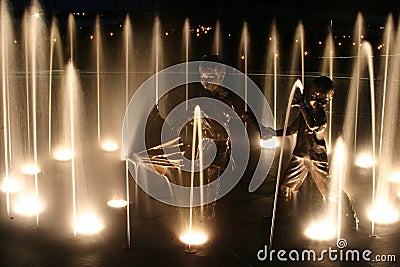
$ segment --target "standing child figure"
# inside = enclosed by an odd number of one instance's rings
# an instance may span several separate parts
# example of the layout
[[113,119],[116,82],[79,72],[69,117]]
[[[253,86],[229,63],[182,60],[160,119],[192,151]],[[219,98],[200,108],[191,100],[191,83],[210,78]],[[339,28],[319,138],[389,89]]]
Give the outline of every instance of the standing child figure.
[[[291,198],[292,192],[299,190],[307,176],[310,175],[312,179],[325,201],[337,199],[337,197],[331,195],[330,188],[330,179],[328,158],[326,144],[324,136],[327,125],[327,120],[325,112],[325,107],[333,97],[334,91],[334,85],[332,80],[325,76],[321,76],[314,79],[310,87],[304,89],[303,94],[298,87],[293,96],[292,106],[300,110],[299,114],[290,126],[285,130],[287,135],[297,134],[295,147],[290,161],[283,177],[280,181],[279,191],[279,195],[287,199]],[[356,228],[358,227],[358,219],[347,193],[343,192],[343,197],[346,207],[346,215],[352,219]],[[275,130],[269,127],[264,127],[261,131],[261,138],[267,140],[275,136],[283,136],[283,129]]]

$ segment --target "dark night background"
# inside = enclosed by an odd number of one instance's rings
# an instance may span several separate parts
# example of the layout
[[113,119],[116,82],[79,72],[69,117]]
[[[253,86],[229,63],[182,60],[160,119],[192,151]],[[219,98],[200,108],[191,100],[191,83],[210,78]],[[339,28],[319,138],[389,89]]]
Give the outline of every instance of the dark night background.
[[[159,14],[166,19],[180,21],[187,17],[196,22],[197,21],[213,23],[217,18],[224,22],[235,24],[243,19],[247,19],[255,24],[263,24],[270,19],[276,17],[278,22],[295,23],[301,18],[306,24],[310,23],[321,26],[326,25],[332,20],[339,25],[351,23],[357,12],[361,12],[366,16],[366,20],[372,24],[377,23],[383,23],[388,13],[392,13],[395,15],[399,11],[400,3],[394,0],[386,1],[347,1],[343,0],[333,1],[301,1],[297,0],[265,1],[254,1],[256,0],[238,2],[234,1],[219,0],[213,1],[208,0],[200,1],[134,0],[129,1],[111,0],[107,1],[87,0],[83,1],[79,0],[64,1],[56,0],[39,1],[47,12],[75,12],[79,11],[94,12],[101,12],[124,16],[126,12],[133,13],[139,13],[148,16]],[[30,1],[15,0],[11,2],[16,11],[21,11],[29,5]]]
[[[395,25],[398,21],[399,1],[347,1],[343,0],[333,1],[299,1],[291,0],[269,1],[257,1],[253,0],[240,2],[223,0],[211,1],[144,0],[116,0],[104,1],[88,0],[84,1],[78,0],[67,1],[53,0],[44,0],[40,2],[45,14],[49,26],[53,15],[57,18],[61,32],[65,32],[68,15],[73,13],[77,24],[83,37],[90,35],[93,31],[96,16],[100,16],[102,27],[110,31],[117,31],[123,23],[128,13],[132,19],[135,31],[140,35],[150,31],[156,16],[160,18],[162,30],[169,33],[169,40],[164,44],[170,55],[174,55],[171,51],[181,44],[182,30],[185,19],[189,19],[192,28],[201,25],[214,27],[217,21],[221,22],[222,34],[232,34],[224,42],[224,59],[227,64],[236,64],[237,50],[236,46],[239,42],[243,23],[247,22],[251,38],[251,53],[258,51],[258,55],[252,55],[255,59],[265,48],[272,21],[275,20],[280,37],[283,50],[292,48],[284,46],[292,41],[296,27],[301,22],[304,27],[306,37],[305,44],[305,49],[311,52],[309,58],[315,55],[321,55],[321,49],[316,43],[321,40],[325,40],[329,27],[339,43],[342,36],[352,36],[355,21],[358,13],[363,15],[367,38],[375,48],[380,44],[382,37],[382,28],[385,24],[389,14],[393,15]],[[200,38],[201,44],[197,45],[193,41],[193,59],[200,59],[202,55],[208,51],[203,46],[212,42],[213,33]],[[22,18],[25,8],[29,7],[31,1],[10,1],[16,19]],[[336,52],[338,56],[347,56],[351,50],[351,43],[348,38]],[[253,63],[251,71],[256,72],[262,71],[262,65]],[[312,60],[308,60],[310,66],[314,64]],[[170,61],[176,63],[176,57]]]
[[[88,143],[96,149],[90,150],[89,170],[96,174],[92,190],[102,188],[93,194],[102,199],[108,194],[108,182],[113,186],[118,177],[110,171],[118,168],[118,172],[124,172],[124,162],[114,158],[114,154],[104,154],[98,147],[95,116],[96,76],[93,35],[96,17],[100,16],[104,45],[103,53],[107,63],[104,72],[104,88],[110,93],[108,101],[114,97],[125,98],[113,89],[125,83],[122,53],[122,26],[128,14],[132,20],[134,36],[134,51],[135,65],[132,72],[135,78],[129,90],[135,90],[155,69],[149,69],[153,27],[156,16],[160,18],[165,61],[163,67],[183,62],[182,31],[185,19],[189,18],[192,31],[190,60],[199,60],[205,53],[209,53],[214,40],[214,30],[196,37],[195,30],[202,26],[215,27],[217,21],[221,23],[223,38],[222,57],[224,62],[241,70],[244,64],[240,59],[239,45],[244,22],[247,22],[250,35],[249,75],[259,86],[264,83],[266,49],[272,22],[276,20],[280,43],[282,88],[290,88],[292,78],[300,73],[291,73],[290,56],[296,27],[302,22],[305,32],[305,51],[309,52],[305,60],[306,80],[318,74],[324,45],[318,45],[319,41],[325,42],[329,28],[333,34],[337,58],[335,65],[335,99],[344,99],[352,77],[354,26],[359,13],[364,17],[365,37],[372,45],[374,55],[380,55],[379,46],[382,42],[383,30],[389,15],[393,15],[395,27],[399,25],[400,0],[366,1],[354,0],[316,1],[288,0],[262,1],[248,0],[244,1],[210,0],[198,1],[152,0],[43,0],[40,3],[46,23],[50,27],[53,18],[57,19],[63,44],[64,62],[57,62],[62,65],[69,60],[67,20],[70,14],[75,14],[77,47],[74,60],[84,85],[83,91],[88,111],[87,127],[91,131],[86,135],[94,137]],[[56,206],[61,197],[55,193],[71,188],[69,184],[58,181],[45,186],[53,189],[49,198],[54,198],[52,213],[44,213],[42,230],[33,231],[30,226],[20,228],[18,218],[0,223],[0,266],[59,266],[74,267],[91,266],[267,266],[268,262],[258,262],[254,254],[265,244],[268,231],[275,184],[274,177],[270,176],[261,189],[253,194],[247,194],[249,174],[238,188],[221,202],[213,241],[196,255],[186,254],[172,229],[177,223],[176,218],[177,210],[153,199],[140,190],[136,194],[144,207],[131,203],[134,250],[124,250],[121,246],[126,245],[125,224],[125,214],[123,210],[111,210],[102,203],[108,229],[103,235],[85,238],[79,242],[71,241],[70,229],[60,232],[61,227],[69,227],[69,221],[62,216],[63,209]],[[377,253],[398,253],[400,241],[399,226],[378,228],[378,233],[384,233],[380,239],[369,239],[369,222],[363,209],[365,204],[369,203],[370,171],[354,167],[350,187],[358,188],[353,193],[362,223],[360,233],[346,228],[346,238],[353,248],[372,248]],[[277,246],[284,247],[327,249],[327,243],[319,243],[297,234],[304,226],[300,223],[304,216],[300,213],[292,215],[293,220],[279,218]],[[21,39],[21,22],[25,11],[31,4],[31,0],[10,0],[17,45]],[[340,133],[344,107],[347,101],[335,101],[333,132]],[[369,113],[360,114],[360,122],[365,122],[366,131],[359,131],[365,140],[370,140]],[[283,105],[278,106],[278,124],[284,121],[286,102],[287,97],[282,97]],[[50,161],[51,172],[60,176],[63,172],[59,169],[66,166]],[[303,197],[299,210],[307,213],[310,209],[305,203],[314,199]],[[324,261],[324,266],[350,266],[342,263]],[[305,263],[301,266],[321,266],[319,262],[311,264]],[[120,135],[121,127],[109,127]],[[125,112],[125,106],[116,102],[121,112]],[[110,125],[119,123],[116,118],[111,118]],[[382,78],[379,74],[375,76],[378,83]],[[366,100],[360,110],[369,104]],[[114,106],[106,106],[107,112]],[[22,85],[25,77],[20,75]]]

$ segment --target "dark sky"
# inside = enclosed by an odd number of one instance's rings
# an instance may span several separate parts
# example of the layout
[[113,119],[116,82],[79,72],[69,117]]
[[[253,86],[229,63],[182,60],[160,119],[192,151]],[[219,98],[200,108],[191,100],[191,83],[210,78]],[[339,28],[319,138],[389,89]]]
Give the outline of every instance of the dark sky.
[[[309,1],[299,0],[244,0],[240,1],[216,0],[191,1],[165,0],[40,0],[42,6],[48,13],[57,11],[66,13],[70,12],[85,11],[94,13],[99,12],[106,12],[123,17],[126,13],[141,14],[150,18],[157,14],[164,23],[176,23],[180,25],[188,17],[193,24],[206,24],[213,25],[218,18],[224,25],[236,26],[242,24],[244,20],[254,27],[266,27],[274,18],[279,24],[292,30],[300,19],[308,30],[311,26],[314,31],[324,32],[332,20],[336,29],[348,29],[352,27],[358,12],[362,13],[366,24],[375,26],[384,25],[388,15],[392,13],[396,22],[400,11],[400,0],[336,0],[332,1],[314,0]],[[10,0],[11,4],[16,11],[23,11],[32,1],[29,0]]]
[[[313,0],[304,1],[300,0],[244,0],[240,1],[216,0],[191,1],[189,0],[180,1],[176,0],[41,0],[40,3],[49,10],[73,10],[77,11],[81,10],[92,11],[111,11],[118,10],[123,11],[152,10],[162,13],[169,13],[178,16],[189,14],[198,17],[204,17],[220,15],[228,17],[239,17],[244,16],[248,17],[267,16],[292,17],[300,17],[304,19],[308,17],[315,17],[319,18],[326,17],[339,17],[359,11],[368,14],[380,16],[392,12],[396,13],[400,11],[400,1],[396,0],[385,0],[381,1],[373,0],[337,0],[333,1]],[[12,5],[19,10],[29,5],[31,1],[27,0],[11,0]]]

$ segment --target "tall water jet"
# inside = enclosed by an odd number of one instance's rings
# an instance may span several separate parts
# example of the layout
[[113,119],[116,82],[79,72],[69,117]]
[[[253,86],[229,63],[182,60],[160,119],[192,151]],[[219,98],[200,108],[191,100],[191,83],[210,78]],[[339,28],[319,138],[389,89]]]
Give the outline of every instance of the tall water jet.
[[76,185],[75,159],[75,112],[75,108],[74,101],[76,96],[75,91],[77,86],[76,75],[77,77],[72,61],[68,65],[66,69],[66,81],[65,85],[68,93],[68,98],[69,124],[70,150],[72,154],[71,163],[71,174],[72,196],[72,205],[73,227],[73,237],[76,238],[77,236],[77,220]]
[[[53,94],[53,90],[52,92],[54,82],[53,77],[53,71],[55,63],[61,64],[62,60],[62,51],[61,44],[62,40],[58,28],[57,18],[53,16],[51,25],[49,42],[50,42],[49,68],[49,90],[48,105],[49,109],[48,114],[49,112],[48,119],[48,145],[49,153],[51,153],[52,139],[52,128],[53,130],[52,123],[52,108],[53,100],[52,102]],[[55,57],[54,53],[56,53],[57,58],[53,58]]]
[[185,51],[185,55],[184,62],[186,63],[185,70],[185,88],[186,112],[188,109],[189,89],[189,81],[188,83],[189,77],[189,72],[188,68],[189,64],[189,57],[190,37],[190,23],[188,18],[186,18],[184,23],[183,32],[183,38],[182,38],[184,41],[183,47],[183,51]]
[[[332,81],[333,79],[334,66],[335,50],[335,46],[332,34],[332,30],[330,26],[328,29],[328,35],[326,39],[324,48],[322,64],[321,65],[321,74],[324,75],[328,75]],[[331,99],[329,106],[328,132],[328,152],[330,152],[332,143],[332,123],[333,107],[333,103],[334,99]]]
[[248,74],[248,65],[249,47],[250,39],[247,22],[244,22],[242,28],[240,44],[239,52],[240,56],[239,60],[242,62],[239,62],[238,66],[243,66],[243,71],[245,75],[244,82],[244,100],[245,104],[244,107],[244,111],[247,112],[248,108],[247,104],[248,100],[248,79],[246,79],[246,78]]
[[399,41],[399,37],[400,30],[395,37],[392,15],[390,15],[385,26],[385,31],[383,37],[384,50],[381,57],[382,61],[380,69],[380,77],[383,77],[383,81],[380,85],[382,104],[380,120],[379,149],[379,159],[376,194],[376,202],[369,215],[376,223],[383,224],[388,224],[393,223],[399,220],[399,215],[393,206],[396,202],[396,193],[392,183],[397,181],[391,178],[397,167],[393,161],[395,150],[397,127],[396,128],[398,110],[397,105],[399,98],[398,85],[400,65],[398,62],[398,57],[400,50],[399,46],[395,45]]
[[[62,87],[66,96],[63,99],[63,105],[64,111],[67,111],[64,117],[63,122],[65,129],[65,142],[69,145],[72,156],[70,163],[71,198],[72,220],[73,239],[77,239],[78,233],[85,234],[93,234],[102,230],[103,226],[97,217],[93,209],[88,207],[88,202],[90,198],[90,191],[87,186],[86,176],[89,176],[87,167],[84,162],[86,150],[85,145],[88,141],[84,139],[82,123],[82,113],[84,113],[82,102],[81,87],[78,74],[74,65],[70,60],[67,65]],[[78,203],[80,207],[78,208]]]
[[275,130],[277,127],[277,108],[278,78],[278,74],[279,60],[278,62],[279,54],[279,37],[275,20],[272,22],[270,34],[268,38],[268,44],[266,61],[266,72],[264,86],[264,94],[269,101],[273,103],[274,128]]
[[[360,78],[361,71],[366,69],[368,73],[368,77],[370,93],[369,95],[370,99],[371,125],[370,127],[371,131],[371,143],[372,159],[376,161],[375,152],[376,141],[375,134],[375,94],[374,75],[372,57],[372,49],[370,43],[364,41],[360,44],[361,46],[360,53],[353,68],[353,73],[352,80],[350,85],[345,114],[343,128],[342,130],[344,142],[351,148],[356,148],[356,141],[354,137],[354,133],[357,128],[357,121],[355,116],[357,104],[359,100],[359,91],[360,81],[356,81]],[[372,164],[372,190],[371,202],[372,210],[375,206],[376,194],[376,164]],[[375,221],[372,217],[371,224],[371,237],[375,237]],[[346,176],[349,176],[349,170],[345,170]]]
[[[35,199],[39,204],[39,194],[38,175],[41,171],[38,165],[38,138],[37,134],[40,123],[38,121],[37,114],[42,112],[44,105],[42,106],[37,105],[38,101],[40,103],[42,99],[46,94],[42,92],[38,93],[38,89],[42,90],[47,87],[41,85],[38,79],[39,72],[47,68],[41,65],[44,61],[43,58],[43,53],[41,53],[46,46],[44,43],[45,29],[46,31],[45,24],[41,16],[42,11],[40,6],[35,0],[28,10],[24,14],[24,19],[25,37],[24,35],[28,59],[27,60],[30,72],[30,87],[28,88],[31,94],[30,95],[31,106],[30,106],[32,117],[32,145],[33,159],[30,159],[29,165],[25,166],[22,171],[26,174],[35,175]],[[39,210],[36,214],[36,226],[39,227]]]
[[[71,12],[68,16],[67,23],[67,45],[69,52],[69,60],[73,63],[75,59],[76,33],[76,25],[74,16]],[[61,149],[58,150],[55,155],[56,159],[63,161],[67,161],[72,159],[75,156],[73,151],[71,150],[71,146],[70,144],[69,149],[64,148],[65,144],[68,143],[64,138],[61,139],[61,145],[62,143]],[[68,133],[68,125],[66,128],[64,124],[64,132],[67,131]],[[66,107],[62,110],[68,110],[68,107]],[[69,96],[65,96],[68,98],[69,100]],[[63,121],[66,122],[65,118]]]
[[360,87],[361,71],[362,70],[361,65],[361,50],[362,42],[364,31],[364,19],[361,13],[358,13],[354,27],[354,34],[355,38],[354,42],[356,47],[354,52],[355,54],[356,61],[354,64],[352,77],[356,78],[351,81],[356,83],[350,87],[355,87],[355,92],[356,96],[355,97],[356,101],[354,109],[355,110],[354,123],[354,144],[355,152],[357,149],[357,131],[358,119],[359,101],[358,103]]
[[[298,73],[300,67],[301,81],[303,85],[304,83],[304,41],[305,43],[304,36],[304,27],[302,21],[299,21],[295,31],[294,37],[294,41],[292,50],[291,59],[291,63],[290,67],[291,73]],[[296,78],[291,79],[294,81],[295,79]]]
[[29,16],[27,16],[25,11],[23,22],[23,32],[24,46],[25,66],[25,70],[26,76],[25,74],[26,106],[26,115],[27,121],[26,119],[27,129],[27,141],[28,151],[27,155],[30,159],[32,151],[31,146],[31,113],[30,94],[31,96],[30,89],[30,84],[29,75],[26,74],[28,74],[30,70],[29,53],[29,40],[28,35],[29,29],[28,24],[29,26]]
[[[51,26],[49,43],[50,41],[50,53],[49,76],[49,91],[48,102],[49,114],[48,131],[49,151],[56,160],[61,161],[69,161],[72,157],[72,153],[64,136],[64,133],[68,130],[63,123],[65,114],[66,107],[58,104],[63,103],[64,93],[62,90],[57,90],[58,88],[62,87],[62,83],[61,79],[57,79],[57,72],[63,70],[65,65],[63,54],[62,39],[59,30],[57,19],[53,17]],[[69,33],[71,30],[69,27],[68,29]],[[57,89],[53,90],[53,88]]]
[[[376,120],[375,115],[375,91],[373,66],[372,57],[373,57],[372,53],[372,49],[371,44],[365,41],[362,43],[363,49],[366,54],[368,67],[369,79],[370,94],[371,104],[371,127],[372,157],[374,161],[376,158],[376,133],[375,124]],[[372,197],[371,195],[372,201],[372,210],[376,210],[376,164],[373,164],[372,169]],[[375,237],[375,218],[371,218],[371,237]]]
[[128,106],[129,98],[129,87],[130,89],[129,75],[132,70],[131,69],[132,60],[131,59],[131,55],[132,57],[134,52],[133,47],[134,47],[133,40],[133,33],[131,21],[131,20],[128,14],[125,19],[123,30],[124,40],[125,62],[125,104],[126,108]]
[[0,31],[1,45],[1,57],[2,99],[3,123],[3,134],[4,156],[4,179],[3,183],[6,187],[1,189],[8,189],[2,191],[6,193],[6,205],[7,215],[10,216],[10,184],[13,180],[9,176],[9,170],[11,166],[12,155],[11,138],[11,130],[10,107],[10,86],[9,79],[10,65],[13,61],[12,56],[14,54],[10,45],[13,37],[12,28],[12,21],[9,12],[8,2],[2,0],[1,5],[0,18],[1,27]]
[[[346,162],[347,154],[345,146],[343,140],[339,137],[336,142],[333,160],[333,169],[332,176],[333,178],[331,183],[335,186],[333,190],[335,196],[336,194],[337,196],[337,240],[340,240],[342,232],[341,230],[342,228],[342,208],[343,198],[342,200],[343,192],[343,186],[345,182],[344,180],[346,167]],[[333,205],[332,201],[330,201],[330,205]]]
[[161,29],[160,20],[158,16],[154,19],[153,33],[152,38],[152,49],[151,62],[153,62],[152,71],[154,71],[155,75],[155,90],[156,92],[155,97],[156,97],[155,101],[156,105],[158,105],[159,93],[159,86],[160,84],[158,72],[159,72],[163,65],[163,55],[162,46],[163,48],[161,37]]
[[221,26],[219,20],[217,20],[216,23],[214,33],[213,51],[215,53],[213,54],[220,55],[222,46],[222,39]]
[[96,16],[95,25],[95,42],[96,64],[96,81],[97,103],[97,135],[99,144],[101,144],[101,109],[100,80],[101,58],[102,47],[100,46],[102,45],[101,40],[100,19],[99,15]]
[[76,59],[74,58],[75,54],[75,50],[74,50],[76,39],[76,25],[74,15],[70,13],[68,17],[68,22],[67,20],[68,26],[68,37],[67,37],[69,48],[69,58],[72,62]]
[[281,176],[282,165],[283,161],[283,152],[285,145],[285,139],[289,121],[290,113],[290,111],[292,107],[292,103],[296,89],[299,88],[303,94],[303,85],[300,80],[296,80],[292,87],[289,98],[287,106],[284,125],[283,129],[281,149],[280,149],[278,165],[278,170],[276,180],[274,198],[273,207],[272,211],[271,224],[269,240],[269,247],[271,248],[273,244],[273,239],[275,226],[276,212],[279,189],[279,185]]
[[[274,20],[271,26],[271,30],[268,39],[267,49],[265,63],[264,93],[264,97],[265,96],[269,103],[273,103],[273,113],[274,121],[273,125],[275,130],[277,127],[277,110],[278,78],[278,74],[279,60],[278,62],[279,54],[279,37],[276,25],[276,21]],[[277,140],[274,136],[273,138],[266,140],[261,139],[260,144],[262,148],[270,149],[274,149],[277,145]]]
[[192,245],[201,245],[207,241],[207,237],[202,233],[198,232],[198,229],[194,229],[193,224],[193,214],[194,190],[195,168],[195,162],[196,154],[198,155],[199,163],[199,168],[200,172],[199,177],[199,185],[201,190],[200,195],[200,202],[201,214],[203,214],[202,208],[204,203],[203,186],[204,185],[203,178],[203,170],[202,139],[201,110],[198,104],[195,108],[194,115],[193,129],[191,161],[190,186],[189,214],[189,226],[187,232],[183,235],[179,237],[181,241],[187,244],[186,252],[193,253],[197,250],[192,249]]
[[[130,62],[130,56],[133,55],[133,45],[132,34],[133,36],[131,21],[129,15],[127,15],[125,20],[124,27],[124,33],[123,31],[124,36],[125,58],[125,110],[128,106],[129,96],[129,88],[130,88],[129,84]],[[131,229],[130,224],[131,226],[130,219],[130,194],[129,171],[129,164],[127,160],[125,160],[125,176],[126,198],[126,225],[127,243],[126,247],[129,248],[131,247]],[[130,119],[126,119],[126,123],[129,123]],[[126,116],[130,116],[127,113]]]
[[383,42],[385,49],[384,56],[383,54],[384,60],[382,64],[384,66],[380,68],[383,69],[382,77],[383,75],[382,96],[381,119],[380,128],[379,151],[379,155],[383,154],[382,153],[383,137],[383,129],[385,118],[386,100],[387,82],[388,78],[389,56],[392,50],[393,45],[392,42],[394,38],[394,30],[393,19],[392,15],[389,15],[388,20],[387,20],[383,37]]
[[[3,131],[4,153],[4,161],[5,179],[5,183],[8,183],[9,177],[9,170],[8,172],[9,165],[8,158],[9,160],[8,146],[9,142],[8,131],[8,109],[7,100],[8,90],[6,82],[7,78],[7,60],[6,56],[8,55],[8,50],[6,44],[6,21],[8,17],[7,10],[6,2],[4,0],[1,4],[1,14],[0,12],[1,20],[1,63],[2,79],[3,117]],[[7,214],[9,217],[10,213],[10,197],[9,192],[6,192],[6,196]]]

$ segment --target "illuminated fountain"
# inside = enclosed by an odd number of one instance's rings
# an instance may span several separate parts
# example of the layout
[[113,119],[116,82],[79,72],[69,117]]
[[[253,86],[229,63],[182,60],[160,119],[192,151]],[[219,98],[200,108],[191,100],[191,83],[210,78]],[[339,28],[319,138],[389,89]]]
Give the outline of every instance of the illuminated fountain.
[[207,242],[207,236],[203,233],[201,231],[197,225],[194,225],[193,210],[194,187],[195,171],[195,162],[196,154],[198,154],[199,166],[200,171],[199,175],[200,197],[200,204],[201,214],[203,214],[202,208],[203,210],[204,196],[204,189],[203,191],[204,181],[203,173],[202,134],[201,111],[199,106],[196,106],[194,113],[193,134],[192,143],[192,157],[190,178],[191,180],[190,185],[189,218],[189,224],[187,232],[180,236],[180,240],[187,245],[186,252],[193,253],[197,251],[191,246],[197,245],[201,245]]
[[327,207],[325,212],[318,218],[319,220],[310,224],[307,228],[304,233],[309,238],[315,240],[331,240],[335,238],[338,240],[342,238],[343,210],[343,191],[345,181],[347,166],[346,162],[347,154],[345,146],[342,139],[339,137],[336,143],[332,161],[331,184],[331,195],[327,201]]
[[[243,71],[246,77],[247,77],[248,73],[249,57],[249,50],[250,38],[249,33],[248,26],[247,22],[244,22],[242,29],[241,39],[240,44],[240,59],[244,63],[240,64],[239,62],[238,66],[243,65]],[[244,110],[246,113],[248,110],[248,105],[247,107],[248,99],[248,80],[246,79],[242,79],[244,80],[244,84],[242,85],[244,89],[244,99],[245,103]]]
[[[354,30],[356,39],[354,51],[356,55],[353,65],[352,78],[347,99],[347,106],[345,112],[343,127],[343,140],[349,150],[354,152],[351,156],[355,161],[355,165],[361,168],[372,168],[371,173],[372,180],[371,191],[371,210],[368,216],[371,220],[371,237],[375,237],[375,224],[393,223],[398,220],[398,213],[391,203],[396,194],[390,190],[390,184],[387,179],[390,175],[390,171],[393,167],[390,159],[393,155],[393,147],[395,132],[395,127],[390,127],[395,121],[394,117],[396,113],[393,109],[398,98],[396,90],[391,88],[397,88],[394,81],[398,78],[398,61],[390,59],[389,54],[396,53],[390,44],[394,42],[392,30],[393,28],[390,17],[385,28],[384,41],[387,44],[385,54],[382,58],[383,62],[380,71],[383,79],[378,92],[382,92],[381,123],[379,131],[375,127],[377,121],[376,104],[376,84],[374,80],[374,72],[372,58],[372,47],[368,41],[363,41],[363,18],[359,13]],[[359,115],[361,111],[368,114],[371,118],[371,122],[363,123],[363,132],[367,131],[370,136],[370,141],[365,145],[361,146]],[[370,104],[368,111],[365,111],[360,104],[365,91],[368,97]],[[346,177],[350,174],[349,166],[346,165],[344,173]],[[379,141],[379,154],[376,148],[377,140]],[[363,77],[364,72],[368,78]],[[385,103],[385,101],[393,101],[390,103]]]
[[398,178],[396,170],[397,164],[392,160],[397,152],[394,143],[396,142],[398,130],[392,125],[396,125],[398,112],[397,105],[399,98],[398,86],[396,83],[400,77],[398,73],[400,69],[400,65],[398,61],[397,56],[400,51],[398,44],[400,36],[400,29],[395,35],[394,28],[393,17],[389,16],[386,23],[383,38],[385,46],[382,57],[382,61],[379,74],[383,75],[383,81],[380,88],[382,102],[381,109],[379,136],[379,166],[377,166],[377,175],[378,179],[375,187],[376,193],[376,199],[372,206],[368,215],[372,222],[379,224],[391,224],[399,220],[397,192],[393,184],[397,182]]
[[[35,207],[38,206],[41,201],[39,199],[39,174],[41,170],[39,166],[39,152],[41,143],[42,143],[38,136],[38,132],[40,120],[38,118],[41,114],[43,108],[38,105],[46,99],[45,93],[39,93],[39,89],[44,83],[40,82],[38,73],[46,69],[47,63],[43,59],[44,54],[42,53],[43,49],[47,47],[43,38],[46,27],[44,22],[39,15],[43,12],[38,2],[33,1],[30,7],[24,14],[23,22],[25,47],[26,79],[27,112],[28,124],[28,133],[29,157],[28,163],[21,170],[25,175],[34,175],[34,191],[35,198],[34,203],[36,203]],[[39,227],[39,214],[42,209],[40,208],[36,208],[36,228]],[[32,119],[32,123],[30,126],[30,119]]]
[[10,198],[9,191],[7,190],[10,182],[9,179],[9,165],[10,134],[9,129],[11,128],[9,125],[10,121],[9,120],[9,102],[8,104],[9,88],[6,82],[8,78],[8,73],[7,69],[9,68],[8,61],[8,55],[11,54],[9,50],[9,46],[6,44],[10,41],[8,38],[11,32],[11,19],[7,9],[7,4],[4,0],[1,4],[1,53],[2,89],[2,101],[3,123],[4,166],[5,171],[4,180],[2,188],[6,189],[6,195],[7,215],[10,216]]
[[[334,71],[333,66],[334,68],[335,49],[335,46],[332,34],[332,30],[330,26],[328,29],[328,35],[326,39],[325,44],[322,63],[320,69],[321,75],[324,75],[328,76],[332,81],[333,79]],[[332,143],[332,126],[333,108],[333,104],[334,98],[332,98],[329,104],[329,111],[328,116],[329,116],[327,125],[328,129],[328,138],[327,136],[328,144],[327,142],[328,155],[331,151]]]
[[[163,82],[157,75],[165,65],[167,45],[158,16],[153,23],[153,31],[147,43],[149,51],[133,48],[133,39],[143,37],[134,35],[129,15],[120,27],[123,31],[123,36],[115,46],[120,54],[113,62],[104,58],[108,52],[106,41],[112,35],[101,30],[101,15],[96,18],[93,35],[86,40],[93,58],[87,62],[93,69],[78,66],[78,62],[88,51],[80,51],[81,40],[77,41],[76,25],[72,14],[68,17],[67,34],[61,33],[56,18],[52,18],[50,31],[46,30],[41,8],[35,0],[25,13],[18,37],[6,4],[5,0],[1,4],[1,64],[2,108],[1,121],[3,129],[1,158],[4,162],[1,189],[5,196],[5,204],[8,218],[11,213],[36,216],[36,226],[39,226],[39,214],[52,207],[52,203],[61,201],[64,192],[69,205],[65,210],[72,214],[73,236],[97,233],[107,227],[99,220],[105,216],[97,211],[94,199],[101,198],[101,205],[119,209],[126,208],[127,246],[131,247],[130,180],[128,165],[133,162],[137,179],[139,166],[155,165],[179,168],[181,162],[166,160],[170,155],[165,153],[152,157],[140,157],[140,164],[127,158],[123,165],[118,151],[121,147],[119,137],[109,132],[119,131],[123,111],[128,105],[132,91],[141,81],[155,73],[156,79],[154,88],[156,103],[159,98],[159,85]],[[396,139],[396,108],[399,98],[398,85],[400,64],[398,58],[400,32],[395,33],[393,19],[389,16],[385,31],[381,57],[373,57],[382,62],[378,75],[374,75],[372,67],[372,49],[370,44],[363,40],[363,21],[359,15],[355,29],[354,64],[352,73],[346,79],[351,81],[343,126],[344,149],[359,168],[353,169],[369,174],[372,170],[371,226],[371,236],[375,236],[375,224],[393,224],[399,220],[398,205],[400,176],[395,157]],[[305,74],[304,28],[301,22],[296,29],[289,75],[283,76],[278,28],[274,20],[269,37],[265,68],[264,93],[274,108],[274,128],[279,128],[278,122],[280,102],[288,98],[285,81],[300,87],[315,74]],[[189,220],[189,226],[180,238],[187,246],[187,252],[194,252],[193,247],[207,242],[207,236],[199,233],[196,211],[204,207],[194,207],[195,173],[192,169]],[[341,194],[338,193],[338,217],[336,222],[326,221],[305,233],[314,240],[331,239],[336,236],[325,229],[334,229],[338,240],[343,234],[341,223]],[[251,75],[250,27],[245,23],[242,28],[239,50],[239,65],[246,75]],[[329,28],[320,72],[331,77],[335,83],[334,66],[339,59],[335,56],[332,28]],[[182,52],[179,60],[189,63],[194,52],[191,25],[186,18],[182,34]],[[279,182],[285,138],[265,141],[259,144],[265,149],[281,148],[278,178]],[[223,35],[218,20],[214,32],[213,53],[223,55]],[[360,131],[362,102],[368,103],[372,103],[365,117],[371,116],[371,125],[366,127],[368,131]],[[194,143],[201,145],[200,108],[195,109]],[[337,192],[342,191],[351,165],[342,165]],[[328,150],[336,138],[332,131],[332,115],[335,111],[331,102],[329,113]],[[146,151],[181,145],[176,139],[157,147],[153,147]],[[114,81],[107,81],[107,75],[121,77],[112,92],[108,91]],[[140,212],[144,205],[139,205],[138,186],[135,182],[135,206]],[[80,75],[86,79],[84,96],[80,95]],[[272,244],[276,206],[274,201],[270,243]],[[57,201],[44,201],[56,189]],[[362,93],[368,93],[367,86],[371,96],[368,101],[362,101]],[[241,86],[247,99],[247,78]],[[117,170],[108,167],[110,162],[118,162]],[[110,184],[120,191],[108,194]],[[119,105],[119,112],[112,113],[114,106],[110,104]],[[189,98],[189,87],[186,83],[185,98]],[[68,190],[61,182],[64,178],[68,180]],[[126,121],[142,118],[142,113]],[[363,142],[363,133],[368,136],[368,141]],[[92,147],[91,139],[96,139],[96,146]],[[186,82],[190,74],[186,67]],[[61,207],[58,215],[65,216]],[[79,108],[87,106],[87,113]],[[99,188],[106,191],[96,194]],[[143,55],[137,55],[136,50],[140,50]],[[203,175],[199,174],[202,186]],[[362,74],[368,70],[367,78]],[[289,97],[290,104],[294,88]],[[285,117],[285,128],[289,122]],[[102,172],[103,168],[112,174]],[[104,189],[97,185],[104,183]],[[192,150],[192,160],[196,157]],[[118,93],[115,98],[108,97]],[[117,71],[112,64],[118,65]],[[302,78],[295,81],[297,75]],[[378,82],[377,77],[384,77]]]
[[292,103],[296,89],[298,89],[298,88],[303,92],[304,87],[300,80],[297,80],[293,85],[291,91],[290,96],[288,100],[285,119],[282,137],[282,143],[280,147],[279,159],[278,164],[278,171],[276,179],[275,188],[275,192],[273,205],[272,212],[271,225],[269,239],[269,246],[272,247],[274,235],[276,215],[278,197],[282,168],[285,142],[286,132],[288,127],[290,111],[292,107]]
[[2,192],[9,193],[15,193],[21,190],[21,186],[16,179],[9,177],[6,179],[4,179],[4,180],[0,187]]
[[[266,73],[264,81],[264,94],[268,102],[273,104],[274,128],[275,130],[277,127],[277,110],[278,88],[278,78],[279,60],[278,62],[279,54],[279,38],[275,21],[273,21],[271,28],[271,32],[269,38],[268,37],[269,43],[267,50],[266,63]],[[266,140],[260,139],[260,147],[267,149],[274,149],[279,146],[279,140],[273,136],[271,139]],[[268,75],[268,74],[272,73],[272,75]]]

